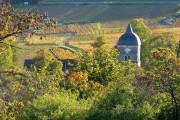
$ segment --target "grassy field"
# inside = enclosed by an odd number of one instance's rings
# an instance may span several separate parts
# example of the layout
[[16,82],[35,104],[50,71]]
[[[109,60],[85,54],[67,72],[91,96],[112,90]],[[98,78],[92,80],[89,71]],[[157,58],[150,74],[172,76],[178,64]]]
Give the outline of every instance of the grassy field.
[[63,41],[63,37],[54,37],[56,36],[52,37],[42,36],[32,35],[34,36],[28,37],[26,38],[27,44],[32,45],[38,45],[36,44],[46,45],[50,44],[55,45],[61,44],[64,40]]
[[180,35],[180,27],[176,27],[178,28],[161,28],[152,30],[152,31],[154,34],[167,33],[176,33]]
[[[84,39],[80,39],[80,40],[74,37],[73,37],[69,40],[69,44],[76,47],[86,50],[90,50],[93,49],[92,45],[99,36],[95,36],[91,38],[93,39],[89,39],[89,36],[88,38],[87,36],[88,40],[86,40],[85,37],[86,36],[82,36],[84,37]],[[107,46],[112,47],[114,47],[117,42],[117,41],[122,33],[111,33],[113,34],[108,34],[100,35],[104,37],[105,41]],[[79,37],[81,37],[80,35]]]
[[[86,40],[84,36],[84,39],[80,39],[74,38],[73,37],[69,40],[69,44],[73,46],[81,48],[85,50],[91,50],[93,49],[92,45],[95,41],[98,36],[95,36],[94,38]],[[112,48],[113,47],[114,47],[119,39],[119,37],[123,34],[121,33],[114,33],[110,34],[105,34],[100,36],[103,36],[106,42],[106,44],[107,46]],[[160,28],[152,29],[152,34],[156,34],[171,33],[176,33],[174,34],[179,35],[179,40],[180,38],[180,27],[177,27],[173,28]]]

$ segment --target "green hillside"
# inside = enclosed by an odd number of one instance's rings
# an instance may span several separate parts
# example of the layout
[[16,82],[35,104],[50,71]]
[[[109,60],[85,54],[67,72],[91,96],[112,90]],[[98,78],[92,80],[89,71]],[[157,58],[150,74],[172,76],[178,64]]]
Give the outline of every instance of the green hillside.
[[150,4],[155,3],[168,3],[166,4],[170,3],[174,3],[174,2],[176,3],[180,1],[177,0],[10,0],[11,3],[18,4],[25,2],[29,2],[31,4],[38,4],[36,3],[45,4],[70,4],[68,3],[74,4],[72,3],[77,4],[77,3],[82,4],[93,4],[91,3],[96,4],[121,4],[125,2],[126,4],[130,2],[131,3],[133,2],[142,3],[140,2],[144,3],[144,2],[149,4],[150,2]]
[[[140,17],[145,18],[151,19],[152,18],[165,17],[176,13],[178,8],[177,6],[178,0],[39,0],[39,4],[32,7],[38,9],[42,12],[48,12],[49,16],[52,16],[57,18],[59,22],[60,23],[64,23],[85,22],[104,22],[120,20],[125,20],[125,21]],[[14,0],[14,2],[21,1],[26,1],[24,0]],[[31,7],[33,6],[28,6]]]
[[39,0],[40,2],[40,4],[87,4],[85,5],[90,4],[172,4],[170,3],[174,4],[179,3],[179,0]]
[[34,7],[38,8],[40,11],[44,12],[48,11],[49,16],[53,16],[57,17],[60,23],[82,22],[103,22],[115,20],[128,20],[139,17],[151,19],[152,18],[163,17],[168,15],[173,14],[177,12],[177,6],[175,5],[84,5],[80,6],[76,5],[39,5]]

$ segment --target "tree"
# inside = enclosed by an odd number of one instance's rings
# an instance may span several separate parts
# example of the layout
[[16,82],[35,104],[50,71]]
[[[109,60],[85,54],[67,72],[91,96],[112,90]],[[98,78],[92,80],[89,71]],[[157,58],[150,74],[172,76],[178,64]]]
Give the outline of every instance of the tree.
[[14,66],[18,66],[19,64],[19,57],[20,49],[15,43],[16,38],[14,37],[10,37],[5,40],[6,41],[0,42],[0,62],[1,66],[0,67],[1,71],[2,71],[9,68],[10,67]]
[[75,90],[79,90],[78,91],[80,95],[80,98],[84,98],[85,96],[85,91],[87,91],[88,85],[88,77],[87,73],[79,72],[74,72],[70,73],[66,81],[65,80],[66,84],[65,86],[68,88],[68,87]]
[[83,56],[78,67],[78,71],[84,71],[88,73],[88,78],[89,80],[93,80],[105,85],[106,83],[107,85],[109,81],[116,80],[118,77],[119,71],[118,73],[119,67],[119,63],[117,59],[117,55],[118,55],[116,50],[115,49],[107,48],[107,46],[103,46],[99,48],[98,48],[92,53],[87,53],[87,55]]
[[[153,99],[148,97],[145,93],[139,90],[135,85],[135,77],[139,69],[133,64],[129,62],[124,63],[126,64],[121,64],[121,70],[119,73],[119,78],[120,79],[109,82],[108,86],[100,93],[101,95],[100,99],[97,100],[91,108],[87,120],[153,120],[159,111],[158,106],[159,108],[159,102]],[[151,101],[155,102],[156,103],[157,102],[157,104],[152,103]]]
[[106,43],[104,38],[101,36],[102,37],[98,37],[96,41],[94,42],[93,47],[98,48],[104,45],[106,44],[104,43]]
[[15,38],[19,35],[25,34],[26,33],[30,33],[33,29],[37,29],[41,26],[43,26],[43,20],[41,15],[35,11],[34,10],[26,11],[22,11],[14,9],[10,4],[2,3],[0,3],[0,47],[1,45],[0,52],[0,63],[2,64],[1,68],[3,67],[5,68],[9,66],[12,66],[15,61],[16,57],[16,55],[14,55],[18,52],[15,52],[16,48],[19,48],[13,43],[15,43],[17,39]]
[[24,11],[19,11],[15,9],[9,4],[1,3],[0,6],[0,37],[0,41],[4,41],[5,39],[9,37],[18,35],[26,32],[30,32],[34,29],[38,29],[39,27],[43,25],[43,18],[39,13],[34,10]]
[[71,89],[69,90],[77,92],[79,93],[79,98],[84,99],[97,97],[99,92],[103,89],[103,86],[97,82],[90,80],[88,80],[88,74],[84,72],[71,72],[63,82],[61,82],[61,87],[63,87],[67,89]]
[[0,67],[1,71],[7,68],[12,65],[13,65],[13,51],[11,45],[10,47],[10,43],[8,43],[7,41],[3,42],[8,44],[1,44],[0,42]]
[[30,119],[37,120],[43,120],[47,119],[56,120],[85,120],[86,117],[88,113],[88,110],[91,104],[91,102],[83,100],[78,100],[78,95],[76,94],[71,93],[70,91],[60,90],[60,91],[53,94],[48,94],[41,96],[34,100],[26,110],[26,114],[23,116],[23,120],[24,119],[32,120]]
[[148,28],[147,24],[146,26],[143,19],[133,19],[135,20],[131,21],[132,26],[135,33],[137,33],[137,34],[140,38],[142,42],[144,42],[148,40],[150,36],[151,32],[152,31]]
[[141,56],[145,67],[150,65],[149,62],[151,61],[151,57],[150,59],[149,55],[152,49],[160,47],[169,48],[174,52],[176,52],[178,55],[177,49],[178,43],[180,38],[178,34],[179,33],[172,32],[172,33],[156,34],[151,36],[149,40],[145,42],[147,43],[145,44],[143,44],[142,54]]
[[1,99],[0,100],[0,110],[1,108],[0,115],[0,119],[3,120],[16,120],[16,118],[15,114],[19,114],[21,113],[18,113],[19,109],[21,109],[23,107],[23,103],[15,101],[10,103],[5,101]]
[[[59,89],[59,85],[60,81],[65,77],[62,71],[62,64],[58,61],[52,60],[47,58],[44,61],[39,59],[45,65],[45,69],[41,66],[45,71],[39,71],[35,69],[31,71],[26,71],[25,69],[10,67],[13,63],[15,59],[16,46],[14,44],[18,35],[29,33],[35,29],[38,29],[41,25],[44,26],[42,22],[42,16],[35,11],[24,11],[16,10],[8,4],[0,4],[0,89],[1,87],[0,94],[0,119],[5,120],[14,120],[19,118],[16,118],[23,115],[24,111],[21,111],[22,108],[31,102],[38,96],[44,95],[46,93],[53,93]],[[7,71],[2,71],[4,67],[8,66]],[[42,59],[45,56],[41,56]]]
[[150,65],[147,72],[146,73],[143,78],[138,80],[144,80],[144,84],[142,84],[142,87],[147,87],[146,89],[148,88],[150,92],[149,94],[161,92],[159,93],[167,93],[170,97],[173,108],[172,114],[173,112],[173,118],[169,118],[171,119],[178,120],[179,114],[179,94],[180,88],[179,90],[180,76],[180,59],[178,58],[177,58],[176,54],[169,49],[167,48],[156,48],[151,51],[151,58]]
[[62,65],[61,61],[56,60],[56,59],[49,50],[50,49],[42,49],[38,51],[37,54],[34,59],[35,63],[35,72],[37,69],[38,74],[41,76],[42,76],[44,77],[40,79],[44,79],[43,78],[45,79],[47,77],[51,77],[48,79],[53,80],[54,84],[55,82],[57,87],[58,86],[60,82],[60,81],[64,79],[64,74],[62,70],[63,65]]
[[37,66],[38,71],[42,71],[47,69],[49,65],[52,61],[55,61],[54,57],[49,50],[50,49],[42,49],[38,51],[37,52],[35,57],[34,58],[36,68]]

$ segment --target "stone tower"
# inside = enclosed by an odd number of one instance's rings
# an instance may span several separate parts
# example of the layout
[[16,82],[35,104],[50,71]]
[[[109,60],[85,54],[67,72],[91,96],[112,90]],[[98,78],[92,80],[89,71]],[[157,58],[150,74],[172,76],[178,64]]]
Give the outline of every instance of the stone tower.
[[130,60],[135,63],[137,63],[138,66],[141,66],[140,56],[141,50],[141,43],[140,39],[137,34],[133,32],[131,25],[132,24],[129,24],[126,31],[120,38],[117,44],[117,49],[118,47],[119,54],[118,58],[119,62],[124,61]]

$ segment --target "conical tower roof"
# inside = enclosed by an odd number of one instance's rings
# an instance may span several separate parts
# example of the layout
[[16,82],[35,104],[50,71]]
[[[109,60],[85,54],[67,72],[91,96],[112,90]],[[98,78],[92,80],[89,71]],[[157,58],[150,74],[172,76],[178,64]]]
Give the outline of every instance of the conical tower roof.
[[141,42],[139,36],[135,33],[133,31],[131,24],[129,24],[126,31],[120,38],[117,45],[129,45],[136,46],[141,45]]

